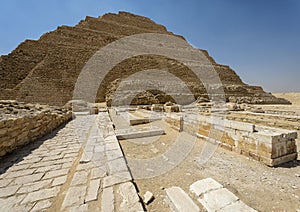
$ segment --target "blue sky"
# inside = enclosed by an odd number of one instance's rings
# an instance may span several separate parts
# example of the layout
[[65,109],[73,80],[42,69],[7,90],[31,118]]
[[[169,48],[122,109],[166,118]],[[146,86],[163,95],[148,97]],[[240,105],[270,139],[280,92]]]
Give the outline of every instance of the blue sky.
[[261,85],[266,91],[277,92],[300,91],[300,0],[169,0],[49,0],[0,0],[0,55],[7,54],[13,50],[18,44],[26,39],[38,39],[43,33],[54,30],[59,25],[74,25],[87,15],[96,17],[108,12],[126,11],[149,17],[156,22],[165,25],[169,31],[183,35],[190,43],[199,48],[208,50],[218,63],[230,65],[240,76],[244,82],[254,85]]

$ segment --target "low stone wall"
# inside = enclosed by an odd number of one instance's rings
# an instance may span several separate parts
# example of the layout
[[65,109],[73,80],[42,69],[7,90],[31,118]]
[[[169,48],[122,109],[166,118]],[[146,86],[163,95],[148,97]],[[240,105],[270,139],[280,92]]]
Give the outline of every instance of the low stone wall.
[[243,113],[231,112],[231,113],[227,118],[232,120],[239,121],[246,121],[246,122],[259,124],[277,128],[282,128],[292,130],[300,130],[300,116],[294,115],[288,115],[268,114],[264,113],[260,114],[256,113]]
[[168,113],[175,112],[181,112],[182,110],[182,106],[180,105],[172,105],[170,106],[164,106],[164,111]]
[[262,162],[263,163],[269,166],[274,166],[293,160],[297,158],[297,149],[295,140],[297,137],[297,132],[283,129],[260,126],[248,123],[222,119],[218,117],[211,118],[210,116],[196,115],[191,114],[184,117],[178,115],[176,116],[166,116],[166,122],[177,128],[181,124],[183,127],[183,131],[193,134],[199,137],[208,138],[209,141],[217,142],[222,147]]
[[180,133],[183,129],[183,118],[184,117],[173,114],[167,114],[166,118],[165,119],[166,122],[171,125],[171,127],[179,131]]
[[0,128],[0,157],[5,155],[20,147],[41,137],[50,132],[72,118],[72,112],[66,109],[61,108],[57,108],[45,106],[38,106],[30,104],[22,104],[14,102],[10,103],[1,104],[0,101],[0,106],[5,109],[10,108],[15,112],[12,114],[5,114],[1,113]]

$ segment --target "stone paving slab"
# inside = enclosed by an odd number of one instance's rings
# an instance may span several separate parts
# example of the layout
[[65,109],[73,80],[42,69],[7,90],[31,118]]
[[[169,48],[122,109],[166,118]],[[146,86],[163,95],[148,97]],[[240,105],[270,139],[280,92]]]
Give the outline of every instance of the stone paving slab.
[[225,208],[220,209],[219,212],[231,212],[235,211],[244,212],[253,212],[257,211],[253,209],[241,201],[238,201],[234,203],[224,207]]
[[[112,123],[107,112],[100,112],[98,115],[78,116],[63,127],[27,146],[19,150],[14,154],[7,156],[0,161],[0,211],[42,211],[46,210],[57,211],[99,211],[102,209],[105,211],[120,211],[122,207],[126,211],[143,210],[142,204],[139,199],[136,189],[132,183],[132,177],[114,131]],[[119,195],[123,204],[116,204],[115,200],[115,195]]]
[[170,187],[172,188],[167,188],[166,191],[169,202],[169,204],[173,210],[180,212],[199,212],[200,210],[199,208],[193,201],[181,188],[177,187]]
[[231,192],[227,189],[223,187],[220,183],[211,178],[207,178],[202,180],[197,181],[190,186],[190,191],[198,197],[201,197],[198,200],[208,212],[219,211],[229,211],[227,212],[236,211],[256,211],[244,203],[236,196]]
[[85,198],[85,202],[88,202],[97,200],[97,198],[100,186],[100,181],[101,183],[100,179],[94,179],[90,181],[88,187],[87,194]]
[[84,199],[86,192],[86,187],[85,185],[81,185],[83,186],[70,187],[67,192],[61,208],[63,210],[68,208],[72,206],[81,205],[85,204],[84,203]]
[[222,188],[217,190],[209,192],[204,194],[203,198],[199,198],[199,200],[198,200],[209,212],[212,211],[216,211],[221,209],[225,207],[238,201],[239,199],[239,198],[225,188]]
[[140,201],[140,199],[132,182],[127,182],[119,185],[118,192],[122,198],[122,201],[120,205],[119,210],[121,212],[139,212],[144,211],[144,210]]
[[110,175],[104,178],[103,181],[103,188],[105,188],[120,184],[126,182],[132,181],[132,178],[130,173],[126,171],[122,172],[121,172],[114,175]]
[[[39,139],[16,151],[12,154],[8,155],[1,159],[0,168],[0,211],[40,211],[51,207],[66,180],[69,173],[70,169],[80,150],[80,146],[78,138],[74,133],[74,123],[72,120],[62,128],[56,130],[52,133]],[[86,127],[83,123],[82,128]]]
[[116,211],[113,209],[115,208],[114,205],[115,204],[114,193],[113,187],[107,187],[109,188],[104,188],[103,193],[102,191],[102,196],[101,201],[102,203],[106,203],[101,205],[101,211],[106,212],[112,212]]
[[145,124],[160,120],[163,118],[132,118],[134,119],[130,119],[129,122],[131,126]]
[[131,128],[116,130],[116,134],[118,139],[120,140],[127,139],[131,139],[144,137],[148,137],[153,136],[162,135],[165,133],[164,130],[156,126],[152,126],[151,128],[148,127],[136,129],[135,128]]
[[[61,210],[85,210],[87,206],[87,210],[97,210],[112,211],[116,210],[119,211],[119,206],[115,205],[115,200],[113,188],[123,183],[131,182],[132,178],[122,151],[113,129],[112,123],[107,112],[100,112],[95,120],[95,123],[91,126],[87,140],[83,145],[83,151],[75,172],[72,177],[70,187],[66,190],[71,194],[79,190],[81,194],[76,197],[66,195]],[[97,209],[92,204],[99,201],[101,202],[101,207]],[[135,189],[131,191],[137,195],[137,191]]]
[[196,182],[191,185],[190,186],[190,191],[198,196],[199,196],[208,192],[219,189],[223,188],[223,186],[219,183],[213,179],[211,178],[205,178],[207,179],[200,180]]

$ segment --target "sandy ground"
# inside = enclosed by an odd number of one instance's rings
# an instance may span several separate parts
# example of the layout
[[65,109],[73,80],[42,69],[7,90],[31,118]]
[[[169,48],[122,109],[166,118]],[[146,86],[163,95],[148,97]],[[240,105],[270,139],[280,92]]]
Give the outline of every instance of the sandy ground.
[[267,106],[270,108],[282,110],[293,111],[297,114],[300,115],[300,92],[295,92],[293,93],[284,93],[272,94],[275,96],[280,98],[284,98],[288,100],[293,104],[291,105],[277,105]]
[[282,93],[272,94],[275,96],[280,98],[284,98],[290,101],[291,103],[292,101],[292,104],[300,106],[300,92],[293,92],[289,93]]
[[[184,160],[170,171],[154,177],[141,179],[134,179],[141,197],[148,191],[152,192],[155,197],[154,201],[147,205],[147,211],[171,211],[165,201],[166,194],[164,189],[173,186],[179,186],[192,196],[189,192],[189,186],[195,181],[209,177],[213,178],[218,181],[235,194],[244,202],[255,209],[261,211],[295,211],[300,210],[300,160],[294,161],[275,168],[269,167],[239,154],[218,147],[211,158],[205,164],[200,164],[197,160],[206,142],[204,139],[193,139],[193,148]],[[161,120],[154,123],[164,128],[166,133],[165,135],[156,137],[150,142],[146,139],[133,139],[120,141],[124,153],[127,158],[148,159],[154,158],[164,154],[172,145],[179,135],[177,131],[163,124]],[[293,106],[288,106],[292,109],[300,106],[300,94],[283,94],[287,98],[291,98],[294,102]],[[143,171],[143,166],[139,168]]]
[[[152,192],[155,196],[155,200],[147,206],[147,211],[170,211],[164,200],[166,194],[163,189],[173,186],[179,186],[187,192],[189,192],[189,185],[198,180],[211,177],[218,181],[238,196],[243,201],[250,206],[260,211],[295,211],[300,208],[300,161],[291,162],[281,167],[271,168],[245,157],[221,148],[218,148],[212,157],[204,164],[199,164],[197,160],[203,148],[205,141],[201,139],[196,139],[192,150],[184,161],[168,172],[159,176],[147,179],[135,179],[141,197],[148,191]],[[157,156],[157,154],[163,154],[166,149],[176,138],[178,133],[174,130],[169,128],[166,135],[162,136],[154,142],[148,145],[140,145],[131,140],[127,141],[121,141],[121,145],[126,156],[132,158],[151,158]]]

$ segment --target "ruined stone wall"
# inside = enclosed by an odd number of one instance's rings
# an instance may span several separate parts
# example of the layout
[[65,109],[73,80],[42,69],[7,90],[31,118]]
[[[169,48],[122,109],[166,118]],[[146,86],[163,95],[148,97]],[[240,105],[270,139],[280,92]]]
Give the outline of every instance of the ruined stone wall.
[[[5,155],[20,147],[25,145],[30,142],[32,142],[50,132],[64,123],[69,120],[72,116],[72,112],[66,109],[58,108],[53,108],[45,106],[38,106],[30,104],[26,104],[18,103],[14,101],[1,101],[0,104],[1,111],[0,130],[0,157]],[[2,111],[9,111],[5,112]]]
[[297,132],[293,131],[256,125],[248,123],[228,120],[224,120],[217,118],[212,119],[211,117],[202,115],[196,116],[189,115],[183,119],[182,123],[180,123],[180,116],[167,116],[166,121],[177,128],[179,124],[183,126],[183,130],[196,136],[204,138],[217,143],[222,147],[231,151],[234,151],[270,166],[275,166],[293,160],[297,158],[297,149],[296,144]]
[[183,118],[180,116],[168,114],[165,119],[166,123],[170,124],[172,128],[173,128],[180,132],[183,130]]
[[299,131],[300,129],[300,117],[295,115],[270,114],[266,113],[239,113],[231,112],[231,114],[227,116],[228,119],[238,121],[251,123],[268,126],[277,128],[281,128],[291,130],[295,130]]

